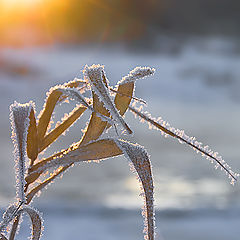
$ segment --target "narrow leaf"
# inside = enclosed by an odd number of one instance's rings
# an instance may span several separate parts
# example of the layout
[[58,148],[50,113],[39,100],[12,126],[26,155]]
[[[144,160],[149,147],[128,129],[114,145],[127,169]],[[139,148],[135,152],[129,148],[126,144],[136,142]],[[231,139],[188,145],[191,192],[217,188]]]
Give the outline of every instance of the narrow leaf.
[[153,186],[153,182],[151,169],[151,165],[150,161],[149,156],[144,148],[136,144],[132,144],[121,140],[115,140],[118,146],[123,152],[126,158],[130,161],[131,165],[130,165],[132,170],[137,173],[139,182],[141,183],[143,189],[144,202],[144,206],[142,214],[145,219],[144,225],[145,225],[144,231],[146,240],[154,240],[154,228],[155,230],[154,221],[154,209]]
[[[115,106],[119,112],[121,116],[123,116],[127,110],[131,101],[134,97],[133,97],[135,85],[135,81],[139,79],[143,78],[147,76],[153,75],[155,71],[155,69],[147,67],[136,67],[135,69],[131,71],[128,75],[122,78],[118,83],[116,89],[116,95],[114,101]],[[107,126],[110,127],[110,125]]]
[[23,213],[24,212],[28,214],[31,220],[32,224],[32,229],[31,240],[39,240],[42,234],[43,227],[42,222],[42,220],[39,213],[34,209],[28,206],[24,206],[19,212],[19,214]]
[[35,181],[42,173],[50,168],[55,167],[61,167],[55,173],[36,187],[30,191],[27,195],[27,202],[29,203],[36,193],[45,187],[54,180],[57,176],[63,172],[72,164],[76,162],[91,161],[102,160],[111,157],[117,156],[122,154],[122,151],[117,145],[113,139],[102,139],[104,140],[99,140],[77,148],[73,150],[64,150],[68,153],[63,153],[57,156],[57,158],[51,157],[50,160],[48,159],[43,160],[39,163],[33,166],[32,171],[29,175],[28,179],[28,183]]
[[29,158],[30,160],[31,158],[31,164],[30,164],[31,166],[36,158],[37,158],[38,154],[38,138],[36,122],[35,116],[34,109],[31,109],[30,115],[29,118],[30,119],[28,131],[27,140],[27,154]]
[[12,128],[12,139],[14,146],[14,152],[16,167],[15,165],[16,173],[16,188],[17,198],[18,198],[23,202],[25,202],[24,186],[26,182],[25,183],[25,178],[26,168],[28,163],[27,158],[26,147],[27,149],[27,133],[29,126],[29,117],[30,113],[33,108],[34,107],[32,102],[31,102],[24,104],[20,104],[16,102],[10,106],[10,116]]
[[81,116],[86,109],[86,107],[80,106],[73,110],[73,111],[67,119],[66,119],[59,125],[53,130],[45,136],[41,143],[41,144],[39,147],[39,152],[40,152],[50,145],[52,143],[63,133]]
[[15,218],[11,228],[11,231],[9,236],[9,240],[14,240],[15,238],[15,236],[17,232],[20,219],[20,215],[17,215],[16,218]]
[[106,79],[104,72],[103,67],[99,65],[92,65],[91,67],[85,66],[84,73],[86,79],[90,84],[93,90],[98,96],[100,100],[108,110],[113,119],[114,120],[120,124],[129,134],[132,134],[132,131],[126,123],[115,107],[110,97],[109,90],[106,86],[103,80],[104,78]]
[[89,161],[96,160],[100,160],[122,154],[121,150],[120,150],[116,144],[113,139],[104,139],[100,140],[94,141],[86,145],[80,146],[70,150],[66,149],[61,155],[56,154],[57,158],[53,157],[45,159],[44,159],[40,162],[34,165],[31,169],[31,173],[38,172],[40,173],[52,167],[58,167],[60,166],[69,164],[73,162]]
[[101,117],[97,116],[97,112],[107,117],[111,116],[110,115],[109,111],[105,108],[102,102],[100,102],[98,97],[94,92],[93,94],[93,109],[96,111],[92,112],[92,113],[89,124],[88,123],[87,129],[81,141],[80,145],[82,145],[86,144],[91,141],[94,140],[98,139],[101,135],[106,127],[107,123],[106,121],[103,121]]
[[0,224],[0,233],[6,228],[11,221],[15,218],[17,211],[17,206],[15,204],[11,204],[13,205],[10,205],[4,213],[3,215],[3,219],[1,223]]
[[219,156],[217,152],[212,151],[208,146],[203,146],[201,142],[196,141],[194,137],[190,137],[185,134],[183,130],[175,129],[175,128],[170,126],[170,125],[160,118],[159,122],[156,121],[158,120],[153,119],[149,116],[147,116],[147,113],[143,113],[132,107],[128,107],[132,112],[152,125],[157,129],[161,130],[163,135],[167,136],[169,135],[173,137],[178,139],[180,143],[184,142],[198,152],[202,153],[202,155],[206,157],[206,158],[216,162],[215,168],[217,169],[219,166],[231,179],[231,184],[234,184],[239,176],[239,174],[232,171],[230,166],[223,160],[221,156]]
[[78,86],[78,85],[83,82],[80,80],[76,80],[72,81],[63,85],[59,85],[51,88],[47,94],[47,98],[42,111],[41,112],[39,118],[37,130],[38,130],[38,137],[40,144],[45,135],[53,112],[55,107],[58,102],[63,100],[67,97],[61,94],[63,93],[58,89],[61,87],[65,87],[74,88]]

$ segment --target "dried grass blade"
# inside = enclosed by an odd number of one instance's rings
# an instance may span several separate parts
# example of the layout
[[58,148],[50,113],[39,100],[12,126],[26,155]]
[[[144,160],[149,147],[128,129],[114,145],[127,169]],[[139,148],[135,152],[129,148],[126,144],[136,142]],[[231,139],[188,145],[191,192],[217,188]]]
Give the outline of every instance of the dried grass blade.
[[8,225],[15,217],[18,210],[18,209],[16,204],[13,204],[9,206],[6,210],[3,215],[3,219],[1,223],[0,224],[0,234]]
[[118,147],[113,139],[101,139],[103,140],[98,140],[90,143],[86,145],[80,146],[76,145],[75,149],[67,149],[60,154],[54,155],[57,157],[52,157],[44,159],[40,162],[36,164],[31,168],[31,172],[26,179],[29,184],[36,180],[42,173],[48,169],[53,167],[66,166],[76,162],[100,160],[119,155],[123,153]]
[[102,120],[101,117],[97,116],[97,113],[99,113],[109,118],[110,114],[106,108],[104,106],[102,102],[100,102],[98,97],[93,91],[93,109],[96,111],[92,112],[92,113],[89,124],[88,123],[87,129],[83,137],[80,142],[80,145],[84,145],[93,140],[95,140],[99,138],[102,134],[105,128],[106,128],[107,122]]
[[38,130],[38,138],[39,142],[41,142],[45,135],[50,122],[51,117],[55,107],[58,102],[63,100],[67,97],[57,88],[61,87],[65,87],[74,88],[78,86],[82,81],[80,80],[76,80],[72,81],[63,85],[52,87],[47,94],[47,98],[45,103],[43,109],[40,114],[37,128]]
[[80,106],[65,120],[53,130],[45,136],[41,143],[41,144],[39,147],[39,152],[41,152],[42,151],[52,143],[64,132],[82,115],[87,108],[82,106]]
[[17,165],[15,166],[16,172],[16,190],[17,198],[21,200],[23,202],[25,202],[25,195],[24,191],[25,179],[26,170],[28,166],[27,155],[27,137],[29,125],[29,116],[31,111],[34,107],[33,101],[25,104],[20,104],[16,102],[10,106],[10,116],[12,128],[12,139],[14,146],[15,164]]
[[26,212],[29,216],[31,220],[32,224],[32,229],[31,240],[39,240],[42,234],[43,227],[42,222],[42,220],[39,214],[35,209],[31,208],[28,206],[24,207],[19,211],[20,214],[24,212]]
[[[116,94],[114,101],[116,107],[119,111],[119,113],[123,116],[127,110],[130,103],[132,99],[131,98],[132,96],[134,91],[134,87],[135,83],[133,82],[126,82],[128,83],[118,85],[118,87],[117,92],[121,92]],[[119,93],[123,93],[127,96],[125,96]],[[128,95],[129,96],[131,96],[129,99]]]
[[132,171],[137,173],[138,179],[142,186],[144,201],[144,206],[142,214],[145,219],[144,226],[145,224],[144,233],[146,234],[144,239],[149,240],[154,240],[155,231],[154,216],[154,209],[153,186],[153,182],[151,169],[151,165],[150,161],[149,156],[144,148],[136,144],[132,144],[122,140],[115,140],[118,146],[123,152],[126,158],[129,159],[131,168]]
[[9,240],[14,240],[18,227],[19,222],[20,218],[20,214],[19,216],[18,214],[14,220],[11,230],[9,237]]
[[104,79],[106,79],[105,73],[103,67],[104,66],[96,65],[92,65],[91,67],[85,66],[84,72],[84,76],[91,86],[94,92],[98,95],[99,99],[103,102],[104,106],[109,111],[111,116],[113,120],[119,123],[129,134],[130,134],[134,133],[132,131],[119,113],[115,106],[110,97],[109,90],[106,86],[104,82]]
[[36,122],[34,110],[33,108],[30,113],[29,119],[30,119],[28,131],[27,140],[27,154],[29,158],[31,161],[30,166],[31,166],[36,158],[37,158],[38,154],[38,138]]
[[38,141],[40,145],[45,135],[50,122],[51,117],[55,107],[62,93],[60,90],[56,89],[54,89],[50,94],[47,99],[43,109],[40,115],[37,128],[38,134]]
[[146,105],[148,103],[142,99],[128,95],[124,93],[114,89],[110,87],[111,88],[109,88],[111,92],[112,90],[112,92],[120,94],[122,96],[124,96],[137,101],[138,102],[142,103]]
[[100,140],[88,144],[71,151],[60,157],[56,159],[52,159],[50,160],[46,159],[41,162],[33,167],[34,172],[29,176],[35,179],[34,181],[46,170],[53,167],[59,167],[58,170],[47,179],[34,188],[26,196],[28,204],[31,201],[35,194],[41,190],[54,180],[55,178],[63,172],[71,165],[75,162],[91,161],[102,160],[111,157],[117,156],[122,154],[122,151],[117,145],[113,139],[104,139]]
[[239,174],[232,171],[230,166],[223,160],[221,156],[218,156],[218,153],[214,152],[207,146],[202,147],[202,143],[201,143],[195,140],[195,138],[187,136],[182,130],[175,129],[172,127],[168,127],[163,126],[145,114],[132,107],[128,108],[135,114],[146,121],[151,124],[155,127],[168,135],[169,135],[177,139],[181,142],[183,142],[190,146],[195,150],[202,153],[207,159],[211,159],[215,161],[217,165],[215,165],[215,168],[218,168],[218,166],[225,171],[227,175],[231,178],[231,184],[233,184],[237,181],[237,177],[239,177]]
[[67,166],[63,167],[59,167],[55,173],[48,178],[42,182],[37,186],[30,191],[27,195],[26,197],[27,201],[27,204],[29,204],[35,195],[49,184],[54,181],[54,179],[60,175],[62,173],[69,167]]

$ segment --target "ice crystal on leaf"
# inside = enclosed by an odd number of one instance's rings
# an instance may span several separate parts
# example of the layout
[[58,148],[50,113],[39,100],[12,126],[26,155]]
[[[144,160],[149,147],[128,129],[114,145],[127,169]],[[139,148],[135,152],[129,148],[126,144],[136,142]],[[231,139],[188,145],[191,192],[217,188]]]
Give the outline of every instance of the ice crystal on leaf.
[[212,162],[215,161],[215,166],[216,170],[219,166],[231,179],[231,184],[234,184],[239,176],[239,174],[232,171],[230,166],[226,163],[218,153],[211,150],[207,145],[205,146],[204,147],[202,143],[195,140],[195,137],[189,137],[189,136],[185,134],[184,130],[175,129],[175,128],[170,126],[170,124],[165,121],[160,117],[157,119],[153,119],[150,114],[146,112],[144,113],[132,107],[128,107],[131,111],[142,119],[145,120],[156,129],[161,131],[162,135],[166,137],[171,136],[178,139],[180,143],[185,143],[193,148],[197,153],[199,152],[208,159]]
[[136,144],[132,144],[125,141],[120,140],[116,140],[116,143],[123,153],[128,160],[129,158],[131,169],[138,174],[138,179],[142,185],[142,188],[144,200],[143,215],[145,219],[144,225],[145,225],[144,231],[146,240],[154,240],[154,209],[153,186],[153,182],[151,170],[151,164],[148,153],[146,151],[142,146]]
[[[139,101],[134,95],[135,80],[151,76],[156,70],[149,67],[137,67],[118,82],[114,89],[110,87],[103,66],[97,65],[84,67],[84,80],[78,79],[53,87],[48,91],[46,100],[42,110],[37,118],[35,118],[35,111],[33,102],[23,104],[15,103],[10,106],[10,116],[12,128],[12,138],[14,145],[14,151],[17,187],[16,196],[16,203],[12,205],[5,211],[0,227],[0,239],[6,240],[13,240],[20,224],[21,214],[26,213],[30,217],[32,224],[31,240],[40,240],[43,228],[41,216],[36,210],[29,206],[35,196],[39,196],[39,193],[76,163],[87,162],[97,162],[120,155],[124,155],[129,160],[131,168],[137,176],[141,186],[144,205],[142,214],[145,220],[144,225],[145,240],[154,240],[155,234],[154,215],[153,178],[149,156],[144,148],[140,145],[127,142],[119,137],[102,138],[102,136],[111,127],[118,123],[131,135],[132,131],[124,120],[125,113],[129,110],[139,117],[141,121],[146,121],[150,127],[161,131],[164,137],[170,136],[188,145],[216,164],[215,168],[219,167],[227,173],[234,183],[239,175],[233,172],[229,166],[217,152],[213,152],[208,146],[204,146],[193,137],[187,136],[183,130],[176,129],[161,118],[155,119],[148,113],[142,111],[142,106],[138,109],[132,104],[132,100]],[[39,158],[39,154],[54,142],[78,120],[87,109],[91,111],[91,116],[81,139],[68,147],[45,158]],[[50,130],[51,121],[55,106],[69,99],[77,101],[77,105],[69,114],[65,113],[64,118]],[[4,230],[10,228],[9,238],[5,236]],[[93,94],[90,99],[88,93]]]
[[34,108],[34,104],[30,100],[30,102],[25,104],[21,104],[16,102],[10,106],[10,116],[12,128],[12,139],[14,146],[14,152],[16,167],[15,165],[16,175],[16,183],[17,197],[23,202],[25,202],[25,195],[24,191],[25,179],[26,168],[28,163],[27,158],[27,136],[29,124],[29,119],[30,111]]
[[84,71],[84,75],[86,79],[90,84],[93,90],[98,96],[100,100],[109,111],[114,120],[118,122],[129,134],[132,134],[132,131],[128,126],[116,108],[110,97],[108,86],[108,82],[106,79],[103,66],[97,65],[93,65],[89,68],[86,64]]
[[154,68],[146,67],[137,67],[131,71],[130,72],[127,76],[123,77],[118,83],[120,85],[126,84],[127,83],[134,82],[139,79],[145,78],[145,77],[153,75],[155,73],[155,69]]

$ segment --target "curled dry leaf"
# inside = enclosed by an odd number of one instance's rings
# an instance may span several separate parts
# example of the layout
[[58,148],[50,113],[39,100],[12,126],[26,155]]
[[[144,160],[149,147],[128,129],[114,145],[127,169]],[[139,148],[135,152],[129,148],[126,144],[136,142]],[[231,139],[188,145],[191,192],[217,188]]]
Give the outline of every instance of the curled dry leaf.
[[19,216],[20,215],[23,213],[27,213],[29,216],[31,220],[32,224],[32,229],[31,240],[39,240],[42,234],[43,227],[42,222],[42,220],[38,211],[28,206],[24,206],[19,212]]
[[123,152],[126,158],[130,160],[131,166],[132,171],[137,173],[139,182],[142,184],[142,188],[144,200],[144,206],[142,215],[145,219],[144,225],[145,239],[148,240],[154,240],[154,227],[155,229],[154,220],[154,210],[153,185],[153,181],[151,168],[151,164],[149,156],[144,148],[136,144],[132,144],[128,142],[120,140],[115,140],[118,146]]

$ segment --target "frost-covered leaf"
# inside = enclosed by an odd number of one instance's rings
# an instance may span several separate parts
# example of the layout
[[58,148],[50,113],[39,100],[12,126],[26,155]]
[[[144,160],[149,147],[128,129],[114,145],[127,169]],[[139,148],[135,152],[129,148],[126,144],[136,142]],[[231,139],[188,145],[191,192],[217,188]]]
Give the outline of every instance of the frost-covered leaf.
[[123,152],[126,158],[129,159],[131,168],[132,171],[137,173],[138,179],[142,186],[143,195],[144,199],[144,206],[142,214],[145,219],[144,226],[145,226],[144,231],[146,240],[154,240],[154,228],[155,230],[154,221],[154,209],[153,186],[153,182],[151,169],[151,165],[148,153],[146,151],[143,147],[136,144],[132,144],[128,142],[121,140],[115,140],[118,146]]
[[132,112],[152,125],[157,129],[161,131],[162,135],[166,137],[169,135],[173,137],[178,139],[180,143],[185,143],[193,148],[197,153],[199,152],[208,159],[212,162],[215,161],[215,166],[216,170],[219,166],[221,168],[220,169],[225,171],[226,175],[231,179],[231,184],[234,184],[239,176],[239,174],[232,171],[230,166],[225,162],[221,156],[219,156],[218,152],[215,152],[210,149],[209,146],[203,146],[203,144],[195,139],[195,137],[190,137],[182,130],[176,129],[173,127],[171,127],[169,123],[160,118],[156,119],[153,119],[148,113],[144,113],[132,107],[128,107]]
[[41,182],[28,193],[27,198],[27,203],[28,205],[37,194],[39,192],[55,180],[55,178],[56,178],[62,175],[63,172],[68,168],[69,168],[69,165],[63,167],[62,166],[60,167],[52,173],[50,175],[50,177],[49,177],[43,181]]
[[10,106],[10,115],[12,130],[12,139],[14,146],[15,167],[16,173],[16,186],[17,198],[18,198],[23,202],[25,202],[24,186],[26,182],[25,181],[25,175],[28,162],[26,159],[27,159],[27,155],[26,151],[27,145],[27,136],[29,125],[29,116],[31,111],[34,107],[34,106],[33,102],[29,101],[31,102],[24,104],[20,104],[16,102]]
[[75,88],[79,86],[79,84],[83,83],[81,80],[77,79],[74,80],[69,82],[62,85],[58,85],[54,87],[50,88],[50,89],[47,94],[47,98],[42,110],[40,113],[39,118],[37,129],[38,131],[38,139],[39,143],[41,142],[45,135],[50,122],[51,117],[55,107],[57,103],[65,99],[67,97],[63,95],[62,91],[59,90],[59,88]]
[[49,133],[46,135],[42,141],[40,146],[39,147],[39,152],[40,152],[50,145],[52,143],[63,133],[82,115],[86,109],[86,107],[80,106],[79,106],[75,108],[72,113],[71,112],[67,118],[63,120],[64,121]]
[[127,83],[134,82],[139,79],[145,78],[145,77],[153,75],[155,73],[155,69],[154,68],[146,67],[137,67],[131,71],[130,72],[127,76],[123,77],[118,83],[119,85],[123,85]]
[[0,233],[6,228],[11,221],[15,218],[17,211],[17,205],[15,204],[11,204],[13,205],[10,205],[4,213],[2,219],[1,223],[0,224]]
[[99,138],[102,134],[105,128],[106,128],[107,122],[102,120],[102,118],[97,115],[97,112],[108,117],[110,116],[110,114],[106,108],[104,107],[102,102],[100,102],[98,97],[94,92],[93,95],[93,107],[95,111],[93,112],[92,113],[89,124],[88,123],[87,129],[80,143],[80,145],[83,145],[93,140],[95,140]]
[[52,167],[57,167],[66,165],[75,162],[87,161],[100,160],[122,154],[121,150],[117,147],[113,139],[107,138],[108,139],[103,139],[91,142],[85,145],[81,146],[80,147],[78,143],[75,146],[65,150],[61,151],[60,155],[59,153],[58,153],[54,155],[49,158],[41,160],[41,161],[33,166],[30,170],[29,179],[31,178],[31,175],[36,173],[40,174],[44,171]]
[[97,65],[92,65],[91,67],[85,66],[84,73],[84,75],[86,79],[90,84],[93,90],[98,96],[100,100],[104,104],[105,108],[109,111],[114,121],[118,122],[129,134],[132,134],[132,131],[128,126],[114,105],[110,97],[109,90],[106,86],[103,80],[104,78],[106,79],[104,71],[103,66]]
[[18,214],[15,218],[11,227],[11,230],[9,236],[9,240],[14,240],[15,238],[15,236],[17,232],[19,229],[20,221],[20,217],[22,217]]
[[32,227],[31,240],[38,240],[40,239],[42,234],[43,228],[42,220],[38,211],[30,207],[25,205],[19,212],[19,214],[26,213],[28,214],[30,218],[32,223]]
[[[80,146],[77,143],[75,149],[67,149],[60,154],[56,154],[55,157],[51,157],[47,159],[44,159],[40,162],[32,167],[29,175],[27,179],[28,184],[29,184],[36,180],[43,172],[52,168],[63,167],[63,170],[61,168],[59,169],[60,173],[65,170],[71,164],[76,162],[93,161],[97,161],[123,154],[122,152],[116,144],[113,139],[101,139],[103,140],[94,141],[86,145]],[[55,178],[56,172],[51,177],[45,180],[27,194],[27,203],[31,200],[35,194],[50,183]]]

